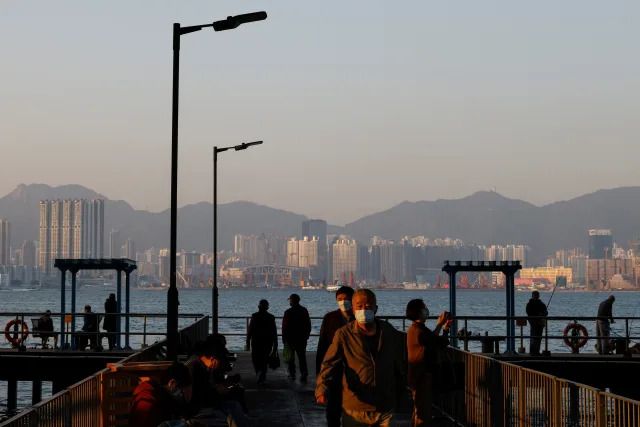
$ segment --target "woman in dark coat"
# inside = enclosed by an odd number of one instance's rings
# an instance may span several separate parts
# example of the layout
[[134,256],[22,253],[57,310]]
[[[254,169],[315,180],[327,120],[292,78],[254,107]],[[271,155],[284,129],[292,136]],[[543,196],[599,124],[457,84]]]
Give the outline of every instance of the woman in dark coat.
[[115,298],[115,294],[111,293],[108,298],[105,302],[104,307],[105,313],[107,313],[103,321],[103,329],[110,334],[107,335],[109,347],[109,350],[114,350],[116,343],[116,335],[114,334],[116,331],[116,316],[112,315],[109,315],[109,313],[117,313],[117,302]]

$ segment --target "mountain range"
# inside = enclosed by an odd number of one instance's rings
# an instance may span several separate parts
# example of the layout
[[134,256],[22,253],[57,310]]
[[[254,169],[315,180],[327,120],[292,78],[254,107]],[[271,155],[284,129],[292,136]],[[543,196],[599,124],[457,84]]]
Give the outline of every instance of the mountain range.
[[[593,228],[608,228],[612,230],[614,240],[623,246],[640,235],[640,222],[636,219],[640,209],[640,186],[601,190],[572,199],[541,206],[503,196],[495,192],[478,192],[464,198],[454,200],[440,199],[432,201],[403,202],[387,210],[366,216],[344,226],[329,226],[329,232],[347,234],[364,243],[373,235],[391,239],[398,239],[404,236],[450,237],[459,238],[466,242],[480,244],[523,244],[531,247],[532,261],[539,262],[559,248],[587,247],[587,230]],[[17,248],[25,240],[38,240],[39,224],[39,200],[50,199],[98,198],[105,199],[105,241],[111,229],[119,229],[122,240],[131,237],[139,249],[152,247],[161,248],[169,246],[170,211],[152,212],[135,209],[123,200],[112,200],[88,188],[77,185],[53,187],[42,184],[20,184],[15,190],[0,199],[0,217],[12,223],[12,245]],[[301,222],[309,218],[304,215],[243,201],[218,205],[219,249],[233,249],[233,235],[238,234],[258,234],[300,236]],[[202,202],[178,208],[178,248],[210,252],[212,248],[212,203]]]

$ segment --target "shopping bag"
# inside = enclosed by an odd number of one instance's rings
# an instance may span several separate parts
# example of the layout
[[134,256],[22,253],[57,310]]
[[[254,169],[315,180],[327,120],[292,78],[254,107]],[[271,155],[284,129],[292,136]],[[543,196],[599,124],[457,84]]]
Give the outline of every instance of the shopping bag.
[[285,364],[289,364],[293,357],[293,353],[292,349],[289,344],[285,343],[283,351],[283,361]]
[[276,349],[269,357],[268,365],[270,369],[275,370],[279,368],[280,366],[280,361],[279,356],[277,351]]

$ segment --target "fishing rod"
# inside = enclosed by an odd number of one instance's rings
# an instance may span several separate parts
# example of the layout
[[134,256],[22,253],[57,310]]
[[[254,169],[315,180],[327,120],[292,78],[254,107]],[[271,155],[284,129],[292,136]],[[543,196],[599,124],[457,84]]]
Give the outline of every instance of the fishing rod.
[[558,285],[558,281],[557,280],[553,290],[549,300],[546,306],[547,310],[548,310],[550,303],[553,297]]

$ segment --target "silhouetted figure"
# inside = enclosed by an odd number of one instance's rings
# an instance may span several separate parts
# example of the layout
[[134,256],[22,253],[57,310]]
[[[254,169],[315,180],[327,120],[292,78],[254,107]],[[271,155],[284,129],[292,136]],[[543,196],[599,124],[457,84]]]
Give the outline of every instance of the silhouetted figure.
[[612,306],[615,301],[615,295],[610,295],[605,301],[601,302],[598,309],[596,325],[596,331],[597,341],[596,348],[599,354],[609,354],[612,352],[611,347],[611,341],[609,338],[611,330],[610,323],[615,323],[612,316]]
[[90,348],[95,348],[97,344],[96,337],[98,330],[98,317],[96,313],[91,312],[91,306],[87,304],[84,308],[84,323],[81,331],[85,333],[80,336],[79,343],[79,349],[82,350],[86,349],[87,345],[87,341],[89,341]]
[[295,358],[297,354],[301,374],[300,380],[304,382],[307,378],[308,372],[306,357],[306,350],[307,342],[311,332],[311,323],[309,314],[306,308],[300,305],[300,297],[296,294],[292,294],[289,298],[290,308],[285,311],[282,326],[282,335],[283,343],[291,348],[291,358],[288,364],[289,379],[294,380],[296,375]]
[[115,333],[117,329],[117,317],[113,314],[117,313],[117,302],[114,293],[111,293],[107,299],[104,304],[105,317],[103,321],[103,328],[107,333],[108,344],[109,350],[115,349],[116,345],[116,337]]
[[342,425],[346,427],[368,425],[385,427],[393,424],[393,413],[396,402],[396,384],[405,378],[404,366],[405,362],[404,352],[405,346],[404,335],[387,322],[375,318],[377,307],[375,294],[370,289],[358,289],[353,296],[353,308],[356,321],[350,323],[337,331],[324,359],[317,380],[315,396],[319,404],[328,404],[330,384],[337,380],[342,382],[342,402],[343,408]]
[[258,380],[258,384],[263,384],[266,378],[266,373],[270,356],[277,351],[277,330],[274,316],[268,313],[269,305],[268,301],[264,299],[259,302],[258,308],[259,312],[253,313],[249,326],[246,345],[247,349],[251,349],[252,361]]
[[[336,293],[336,300],[339,308],[326,314],[323,319],[320,331],[316,357],[316,374],[319,374],[323,359],[332,341],[337,330],[354,320],[352,306],[353,288],[346,286],[342,286]],[[338,427],[341,425],[342,405],[342,385],[340,381],[335,381],[330,384],[329,397],[326,409],[327,425],[330,427]]]
[[529,317],[528,321],[530,325],[530,355],[539,355],[543,332],[545,324],[545,320],[540,318],[531,318],[531,316],[548,316],[547,306],[540,300],[540,295],[538,291],[532,291],[532,297],[526,305],[526,312]]
[[42,347],[45,348],[47,340],[50,338],[54,338],[54,347],[57,347],[57,334],[53,333],[54,329],[53,321],[51,317],[51,310],[46,310],[45,314],[39,318],[37,325],[38,327],[37,329],[42,340]]
[[[445,312],[440,315],[435,329],[431,331],[425,324],[430,312],[422,299],[414,299],[409,302],[406,308],[406,317],[413,321],[407,332],[408,374],[408,384],[412,392],[414,404],[411,427],[432,426],[432,397],[434,385],[434,378],[437,374],[438,364],[440,353],[447,346],[449,342],[447,337],[451,323],[450,315]],[[439,336],[442,329],[444,336]]]

